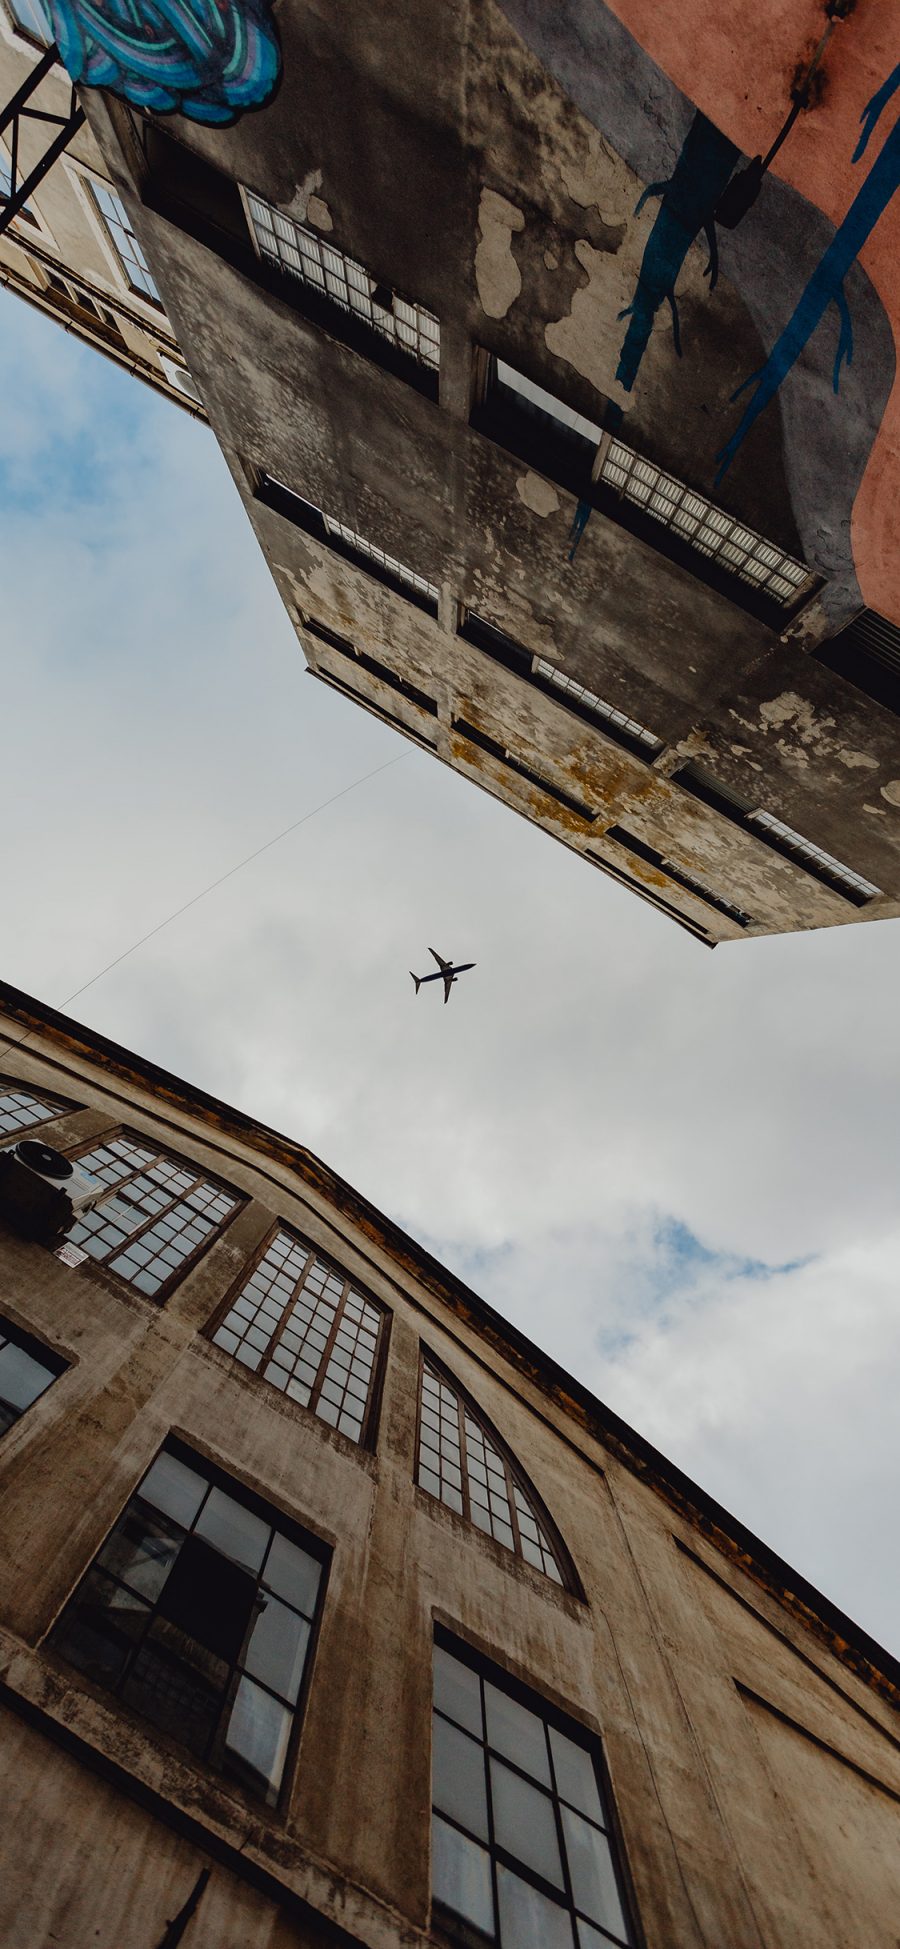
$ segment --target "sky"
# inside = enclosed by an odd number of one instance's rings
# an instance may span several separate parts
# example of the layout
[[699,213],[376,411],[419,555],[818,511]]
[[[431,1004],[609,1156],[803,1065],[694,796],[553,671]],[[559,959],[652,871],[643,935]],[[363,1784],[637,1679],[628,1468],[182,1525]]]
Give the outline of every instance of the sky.
[[[56,1007],[217,876],[337,793],[345,793],[90,986],[70,1007],[78,1019],[309,1146],[579,1378],[895,1654],[900,1654],[900,1554],[896,1548],[900,1353],[898,1158],[900,921],[704,948],[649,907],[310,676],[211,433],[6,292],[0,292],[0,670],[4,711],[1,977]],[[415,996],[408,970],[426,971],[428,946],[479,964],[443,1008],[437,985]]]

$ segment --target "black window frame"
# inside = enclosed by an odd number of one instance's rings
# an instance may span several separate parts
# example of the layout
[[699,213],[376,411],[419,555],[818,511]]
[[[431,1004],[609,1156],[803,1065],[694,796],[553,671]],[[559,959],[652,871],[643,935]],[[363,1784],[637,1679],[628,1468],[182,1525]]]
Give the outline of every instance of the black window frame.
[[396,692],[425,713],[434,717],[438,715],[437,701],[401,674],[393,670],[371,654],[357,647],[351,640],[308,616],[303,616],[302,625],[307,634],[320,639],[339,654]]
[[[148,1463],[43,1642],[68,1673],[73,1672],[103,1700],[114,1699],[119,1710],[127,1713],[192,1767],[202,1767],[258,1813],[264,1807],[267,1819],[279,1819],[289,1806],[297,1771],[298,1756],[326,1602],[334,1548],[316,1532],[178,1435],[171,1431]],[[66,1626],[95,1571],[128,1591],[128,1585],[101,1564],[101,1557],[116,1537],[153,1466],[167,1453],[207,1480],[208,1490],[189,1526],[169,1516],[166,1520],[184,1531],[185,1540],[193,1534],[211,1489],[217,1489],[242,1507],[321,1565],[300,1685],[292,1709],[292,1724],[285,1752],[280,1783],[274,1801],[254,1792],[236,1772],[217,1762],[209,1751],[202,1756],[119,1694],[131,1671],[136,1651],[127,1652],[115,1685],[107,1685],[67,1657],[61,1641]],[[249,1647],[246,1633],[240,1652],[234,1660],[209,1746],[224,1749],[224,1737],[240,1679],[244,1674],[243,1654]],[[262,1689],[284,1703],[266,1682],[248,1670],[246,1674]],[[155,1620],[168,1575],[152,1603],[145,1599]],[[262,1565],[256,1579],[257,1590],[262,1582]],[[266,1563],[272,1539],[262,1555]],[[225,1561],[241,1567],[219,1550]],[[295,1603],[291,1608],[307,1618]]]
[[[2,1383],[0,1383],[0,1441],[30,1410],[68,1369],[71,1363],[66,1357],[32,1332],[23,1328],[4,1314],[0,1314],[0,1342],[16,1347],[46,1370],[48,1377],[44,1385],[24,1408],[16,1408],[2,1395]],[[6,1413],[10,1411],[10,1419],[6,1420]]]
[[665,741],[657,738],[655,749],[613,719],[609,719],[554,683],[535,668],[535,656],[498,626],[466,606],[460,618],[457,632],[462,640],[479,649],[495,662],[511,671],[562,708],[651,767],[665,750]]
[[679,867],[671,858],[619,825],[615,824],[606,828],[605,837],[612,840],[652,867],[665,875],[668,879],[742,929],[752,927],[755,923],[752,917],[709,887],[689,870]]
[[[329,528],[323,510],[263,468],[255,472],[253,487],[254,499],[269,508],[378,583],[436,620],[438,616],[438,598],[419,590],[362,550],[354,547],[345,537]],[[427,582],[428,578],[409,568],[407,573]],[[380,544],[372,543],[372,547],[380,548]]]
[[463,717],[453,716],[452,730],[540,791],[544,795],[587,824],[595,823],[599,814],[533,769],[490,734]]
[[[528,1884],[569,1918],[574,1948],[578,1915],[613,1949],[641,1949],[644,1939],[603,1741],[577,1714],[566,1710],[462,1638],[437,1619],[433,1627],[433,1647],[446,1653],[478,1676],[483,1733],[480,1742],[471,1727],[451,1718],[432,1697],[432,1727],[436,1717],[480,1744],[484,1758],[488,1839],[481,1838],[435,1804],[433,1751],[431,1812],[489,1854],[495,1922],[499,1923],[496,1868],[503,1867]],[[511,1698],[544,1723],[550,1769],[550,1791],[557,1841],[563,1873],[565,1901],[559,1901],[560,1890],[496,1841],[490,1784],[491,1758],[532,1787],[537,1787],[536,1777],[525,1772],[510,1754],[492,1745],[485,1711],[484,1684]],[[587,1821],[592,1819],[558,1791],[552,1744],[548,1733],[553,1729],[586,1752],[592,1762],[599,1800],[607,1823],[594,1822],[607,1839],[615,1883],[627,1929],[624,1936],[610,1933],[575,1903],[560,1807],[565,1804]],[[465,1949],[516,1949],[515,1943],[501,1943],[498,1931],[488,1936],[432,1894],[432,1926],[439,1930],[441,1939]]]

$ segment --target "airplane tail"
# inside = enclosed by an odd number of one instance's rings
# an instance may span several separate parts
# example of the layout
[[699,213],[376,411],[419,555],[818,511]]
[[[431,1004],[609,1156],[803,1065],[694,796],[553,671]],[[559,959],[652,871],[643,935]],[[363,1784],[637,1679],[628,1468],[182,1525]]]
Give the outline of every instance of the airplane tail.
[[421,978],[417,977],[411,970],[410,973],[415,985],[416,994],[418,993],[421,983]]

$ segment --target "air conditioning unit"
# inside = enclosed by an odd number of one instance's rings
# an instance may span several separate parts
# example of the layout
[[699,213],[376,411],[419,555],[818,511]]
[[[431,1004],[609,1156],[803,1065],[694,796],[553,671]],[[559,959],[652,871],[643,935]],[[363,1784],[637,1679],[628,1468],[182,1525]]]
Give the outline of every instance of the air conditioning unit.
[[24,1237],[54,1247],[64,1236],[76,1218],[109,1193],[109,1187],[54,1148],[34,1139],[26,1139],[0,1151],[0,1217]]

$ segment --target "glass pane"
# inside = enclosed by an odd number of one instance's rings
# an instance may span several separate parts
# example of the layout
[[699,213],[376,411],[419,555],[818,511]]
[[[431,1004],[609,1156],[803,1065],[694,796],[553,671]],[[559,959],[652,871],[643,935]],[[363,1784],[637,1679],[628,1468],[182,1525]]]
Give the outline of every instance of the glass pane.
[[273,1537],[263,1576],[264,1583],[311,1618],[314,1614],[322,1567],[315,1558],[277,1532]]
[[433,1718],[433,1799],[436,1806],[457,1821],[471,1833],[485,1840],[489,1840],[483,1747],[457,1728],[435,1714]]
[[53,1645],[68,1660],[101,1685],[114,1686],[119,1679],[129,1653],[140,1640],[151,1614],[149,1608],[133,1594],[114,1584],[100,1572],[92,1570],[84,1580],[77,1597],[67,1609],[52,1636]]
[[551,1779],[544,1724],[537,1716],[486,1681],[484,1689],[489,1744],[534,1778],[550,1787]]
[[245,1661],[246,1669],[292,1703],[296,1702],[302,1679],[310,1632],[310,1623],[273,1597],[269,1596],[264,1599],[265,1606],[253,1627]]
[[241,1679],[230,1716],[226,1742],[227,1756],[236,1775],[245,1781],[271,1805],[276,1802],[284,1768],[292,1720],[290,1711],[246,1677]]
[[227,1557],[254,1571],[259,1571],[271,1532],[269,1524],[218,1488],[212,1488],[197,1524],[195,1533],[204,1537]]
[[567,1912],[499,1864],[497,1874],[501,1949],[573,1949],[572,1922]]
[[[612,1945],[620,1942],[620,1938],[603,1933],[581,1919],[577,1919],[576,1926],[578,1949],[612,1949]],[[625,1945],[630,1944],[631,1936],[622,1936],[621,1943]]]
[[605,1835],[567,1807],[562,1807],[562,1816],[569,1867],[576,1907],[602,1926],[623,1938],[627,1936],[626,1924],[620,1900],[609,1846]]
[[434,1701],[441,1711],[479,1738],[483,1736],[482,1714],[479,1677],[473,1670],[459,1661],[440,1646],[434,1646]]
[[142,1508],[140,1501],[135,1498],[98,1557],[98,1563],[152,1603],[160,1594],[183,1539],[182,1534],[162,1518]]
[[54,1376],[45,1365],[15,1344],[9,1342],[0,1349],[0,1399],[21,1412],[28,1408],[50,1383]]
[[141,1484],[139,1492],[141,1498],[186,1527],[193,1522],[208,1487],[207,1481],[172,1454],[163,1451],[154,1463]]
[[493,1939],[494,1930],[490,1859],[486,1850],[451,1827],[435,1815],[432,1824],[432,1896]]
[[557,1789],[561,1798],[571,1803],[583,1813],[602,1824],[605,1818],[598,1787],[594,1763],[590,1753],[551,1726],[549,1732]]
[[495,1835],[497,1844],[538,1873],[545,1880],[563,1889],[564,1883],[552,1798],[493,1758],[490,1763]]

